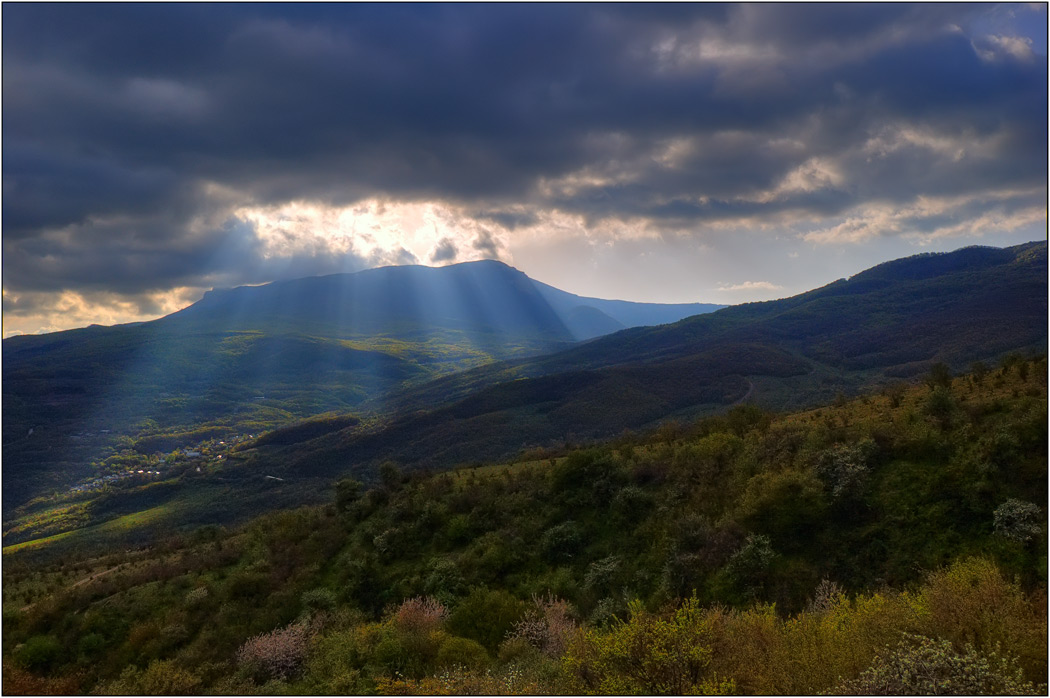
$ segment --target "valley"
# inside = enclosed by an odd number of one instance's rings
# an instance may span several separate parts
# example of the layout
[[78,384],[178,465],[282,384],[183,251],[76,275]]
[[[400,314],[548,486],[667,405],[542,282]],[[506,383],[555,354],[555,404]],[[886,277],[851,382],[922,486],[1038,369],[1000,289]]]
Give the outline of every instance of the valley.
[[[97,328],[5,341],[5,547],[84,529],[113,535],[112,523],[146,508],[155,512],[145,526],[115,527],[128,540],[146,541],[158,531],[239,522],[275,507],[323,502],[332,481],[346,475],[375,483],[379,464],[389,460],[408,470],[445,469],[473,462],[510,460],[528,452],[602,441],[622,432],[715,414],[744,401],[769,409],[795,409],[839,399],[920,375],[938,361],[960,370],[977,361],[997,361],[1011,352],[1036,353],[1046,350],[1046,244],[1032,244],[1009,249],[977,248],[892,262],[794,298],[728,308],[661,326],[629,329],[573,345],[557,312],[519,271],[488,263],[425,271],[431,308],[422,310],[406,298],[393,298],[390,312],[368,315],[395,280],[396,268],[367,273],[359,291],[344,278],[322,279],[326,292],[292,283],[209,295],[202,303],[146,326]],[[509,310],[494,322],[447,289],[464,287]],[[72,395],[67,402],[30,405],[30,391]],[[638,305],[623,320],[637,320],[642,312],[688,312],[694,309]],[[332,294],[349,299],[340,305],[318,299]],[[328,337],[301,334],[324,326]],[[360,335],[369,326],[381,334]]]

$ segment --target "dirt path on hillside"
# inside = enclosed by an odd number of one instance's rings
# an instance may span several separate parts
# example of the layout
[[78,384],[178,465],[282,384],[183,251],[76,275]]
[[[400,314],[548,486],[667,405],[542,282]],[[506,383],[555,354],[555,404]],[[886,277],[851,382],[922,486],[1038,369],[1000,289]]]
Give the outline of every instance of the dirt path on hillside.
[[748,379],[746,379],[749,386],[747,392],[740,398],[731,404],[734,406],[742,403],[751,397],[755,387],[752,381]]
[[[78,580],[69,586],[70,589],[78,587],[88,583],[96,579],[113,572],[126,566],[129,563],[122,563],[122,564],[112,567],[90,575]],[[20,611],[24,612],[32,608],[35,602],[22,607]]]

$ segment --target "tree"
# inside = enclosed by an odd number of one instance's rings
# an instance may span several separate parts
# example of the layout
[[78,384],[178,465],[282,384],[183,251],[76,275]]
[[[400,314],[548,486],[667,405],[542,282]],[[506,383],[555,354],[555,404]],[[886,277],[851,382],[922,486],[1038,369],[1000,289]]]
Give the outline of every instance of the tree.
[[357,502],[360,497],[363,486],[361,482],[351,478],[339,479],[335,486],[336,492],[336,499],[335,501],[337,509],[340,513],[346,512],[351,506]]
[[984,362],[978,361],[971,364],[970,370],[972,374],[974,383],[978,385],[982,385],[984,378],[988,375],[989,369],[988,367]]
[[943,362],[939,362],[932,365],[925,379],[925,383],[933,390],[939,387],[950,389],[952,378],[952,373],[949,367]]
[[1040,509],[1036,504],[1015,499],[1008,499],[994,511],[994,530],[995,534],[1011,540],[1026,542],[1040,533],[1039,517]]

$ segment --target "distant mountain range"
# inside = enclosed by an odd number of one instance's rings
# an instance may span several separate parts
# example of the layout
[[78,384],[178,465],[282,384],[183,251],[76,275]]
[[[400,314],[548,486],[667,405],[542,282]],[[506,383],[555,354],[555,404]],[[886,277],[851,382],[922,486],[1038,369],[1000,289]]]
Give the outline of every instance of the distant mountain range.
[[322,413],[356,411],[367,405],[378,412],[401,391],[439,376],[502,359],[534,355],[566,348],[577,342],[633,326],[662,323],[722,307],[708,304],[653,304],[583,298],[534,281],[521,272],[495,260],[433,268],[417,266],[391,267],[209,292],[198,302],[169,316],[148,322],[3,339],[4,511],[35,495],[64,486],[91,473],[90,464],[131,445],[141,449],[160,443],[154,436],[165,435],[164,444],[192,444],[206,434],[256,433]]
[[1047,346],[1047,244],[1041,241],[1005,249],[973,247],[946,254],[925,254],[890,262],[815,290],[782,300],[740,305],[656,327],[628,329],[554,354],[484,366],[429,383],[399,394],[401,416],[379,429],[349,428],[280,454],[302,472],[333,472],[354,467],[367,474],[368,464],[390,458],[412,466],[444,467],[456,463],[508,457],[527,447],[612,436],[627,428],[639,428],[671,417],[689,417],[716,411],[746,399],[768,408],[785,409],[830,402],[838,393],[853,394],[893,380],[917,377],[939,361],[961,370],[978,360],[991,361],[1011,352],[1044,353]]

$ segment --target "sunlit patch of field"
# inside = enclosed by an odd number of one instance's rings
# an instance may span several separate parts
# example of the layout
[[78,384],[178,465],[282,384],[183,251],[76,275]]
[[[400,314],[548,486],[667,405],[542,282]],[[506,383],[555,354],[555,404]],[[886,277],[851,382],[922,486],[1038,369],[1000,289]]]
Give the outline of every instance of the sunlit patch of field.
[[124,515],[102,523],[2,547],[4,555],[22,550],[41,547],[75,536],[84,538],[85,540],[97,537],[105,537],[111,534],[130,531],[148,524],[155,524],[166,515],[171,513],[171,504],[166,504]]
[[27,536],[34,536],[40,538],[62,533],[84,526],[90,521],[90,514],[87,502],[77,502],[70,504],[61,504],[27,515],[11,528],[4,532],[4,538],[23,538]]
[[528,472],[532,473],[551,467],[556,463],[564,461],[566,457],[557,457],[471,467],[464,467],[453,470],[451,474],[456,484],[462,486],[469,485],[471,481],[491,479],[502,476]]

